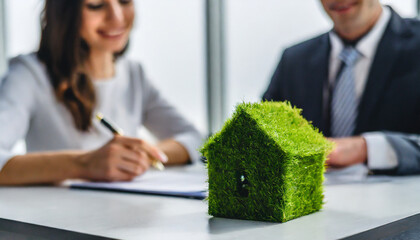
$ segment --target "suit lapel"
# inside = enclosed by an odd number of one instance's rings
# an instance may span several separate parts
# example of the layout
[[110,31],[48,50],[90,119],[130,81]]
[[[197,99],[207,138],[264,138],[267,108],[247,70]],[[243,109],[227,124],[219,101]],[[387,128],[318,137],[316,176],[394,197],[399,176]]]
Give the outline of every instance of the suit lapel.
[[307,119],[311,120],[316,127],[325,134],[328,129],[327,125],[323,118],[324,107],[323,106],[323,98],[324,84],[326,84],[328,80],[328,76],[329,56],[330,51],[329,34],[327,33],[320,37],[320,42],[310,58],[309,57],[308,65],[307,70],[308,69],[305,80],[306,95],[305,99],[304,114]]
[[383,91],[390,79],[390,73],[398,57],[400,43],[402,35],[410,31],[409,30],[400,16],[398,16],[391,8],[392,14],[391,19],[377,48],[377,51],[372,63],[365,88],[359,106],[359,112],[355,132],[356,135],[368,129],[370,115],[378,104]]

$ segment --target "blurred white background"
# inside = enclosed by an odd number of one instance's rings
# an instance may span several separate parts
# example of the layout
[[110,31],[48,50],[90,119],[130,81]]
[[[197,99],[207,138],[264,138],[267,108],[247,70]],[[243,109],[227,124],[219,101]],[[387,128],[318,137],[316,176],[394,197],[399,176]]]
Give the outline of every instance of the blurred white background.
[[[147,75],[173,104],[204,133],[207,133],[206,73],[205,64],[206,59],[205,38],[205,0],[135,0],[137,17],[135,27],[132,34],[128,56],[143,63]],[[226,118],[230,114],[237,103],[243,101],[259,101],[270,80],[272,74],[280,58],[283,49],[296,43],[331,29],[332,24],[324,12],[318,0],[298,0],[294,1],[278,0],[225,0],[225,33],[226,77]],[[40,15],[43,5],[43,0],[4,0],[5,10],[4,22],[5,28],[6,56],[9,58],[17,55],[35,51],[38,45],[40,33]],[[389,4],[404,17],[416,17],[417,0],[383,0],[383,4]]]

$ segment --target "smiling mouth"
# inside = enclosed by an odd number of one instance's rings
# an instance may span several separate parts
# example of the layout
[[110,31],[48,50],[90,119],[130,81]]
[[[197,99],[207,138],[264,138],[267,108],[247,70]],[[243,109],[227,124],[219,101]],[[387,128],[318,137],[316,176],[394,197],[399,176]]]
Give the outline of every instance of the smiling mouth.
[[332,12],[333,11],[340,13],[344,13],[348,11],[358,3],[354,2],[350,2],[352,3],[342,4],[331,4],[329,8]]
[[99,34],[104,37],[107,38],[118,38],[124,35],[125,31],[126,33],[125,29],[118,29],[120,30],[104,31],[99,31]]

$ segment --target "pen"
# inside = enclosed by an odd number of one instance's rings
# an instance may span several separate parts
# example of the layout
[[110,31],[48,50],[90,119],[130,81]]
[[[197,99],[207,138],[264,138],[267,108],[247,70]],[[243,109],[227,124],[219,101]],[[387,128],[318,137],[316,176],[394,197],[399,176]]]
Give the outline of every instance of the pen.
[[[103,114],[97,112],[96,117],[100,122],[102,124],[112,132],[113,134],[123,136],[123,131],[120,129],[114,126],[104,118]],[[161,171],[163,171],[165,168],[163,164],[159,161],[155,159],[153,159],[152,162],[152,166]]]

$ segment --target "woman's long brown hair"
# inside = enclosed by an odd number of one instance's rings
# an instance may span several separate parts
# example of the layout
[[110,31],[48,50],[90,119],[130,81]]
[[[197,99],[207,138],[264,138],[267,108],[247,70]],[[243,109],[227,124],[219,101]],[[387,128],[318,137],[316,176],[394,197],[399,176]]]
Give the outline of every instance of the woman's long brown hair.
[[42,31],[40,45],[37,56],[46,66],[57,100],[63,103],[70,112],[74,120],[76,128],[82,131],[87,131],[91,125],[92,114],[96,103],[95,93],[93,83],[84,72],[82,67],[84,62],[88,56],[89,50],[88,46],[82,39],[80,35],[80,29],[82,18],[82,14],[83,0],[46,0],[41,22]]

